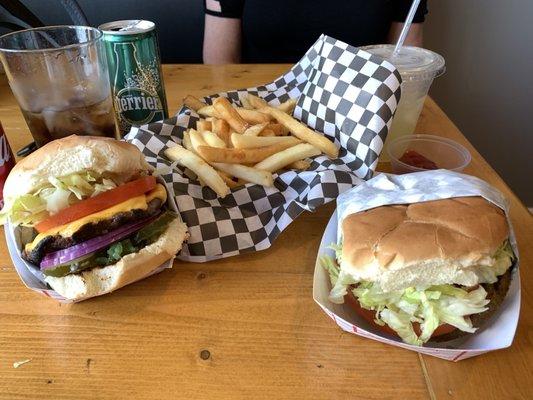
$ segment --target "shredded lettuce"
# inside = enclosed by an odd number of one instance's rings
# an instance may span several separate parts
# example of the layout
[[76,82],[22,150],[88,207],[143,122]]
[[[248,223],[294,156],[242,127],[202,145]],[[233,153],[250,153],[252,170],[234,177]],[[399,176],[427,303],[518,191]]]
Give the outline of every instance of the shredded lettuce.
[[33,221],[43,219],[49,214],[46,210],[46,204],[38,197],[31,195],[23,195],[14,202],[8,210],[6,205],[0,213],[1,222],[3,223],[6,217],[10,216],[13,223],[17,225],[21,224],[26,225],[30,225]]
[[339,304],[343,303],[344,297],[347,293],[348,287],[356,282],[350,275],[340,270],[336,261],[333,257],[329,256],[322,256],[320,260],[323,268],[327,271],[329,275],[332,288],[330,292],[329,299],[333,302]]
[[[329,298],[333,303],[342,303],[350,285],[358,284],[352,291],[362,308],[376,311],[376,318],[375,322],[381,325],[386,324],[398,334],[404,342],[416,345],[421,345],[429,340],[436,329],[443,324],[449,324],[463,331],[473,332],[477,329],[473,327],[468,316],[486,311],[488,302],[487,293],[482,286],[470,292],[454,285],[437,285],[426,287],[410,287],[406,289],[388,292],[384,292],[378,283],[361,281],[357,282],[348,274],[344,273],[334,258],[325,255],[321,260],[322,265],[329,274],[332,286]],[[511,264],[514,255],[511,247],[507,241],[495,254],[494,258],[501,266],[491,267],[495,276],[503,274]],[[413,327],[413,322],[419,322],[421,333],[417,335]],[[329,247],[342,254],[342,246],[337,245]]]
[[401,337],[404,342],[416,345],[422,345],[423,343],[421,339],[417,336],[415,332],[408,316],[400,312],[396,312],[389,308],[385,308],[379,313],[381,319]]
[[342,262],[342,245],[341,245],[333,243],[327,247],[335,251],[335,254],[337,262]]
[[10,204],[6,204],[0,213],[0,223],[4,223],[8,217],[14,225],[20,225],[31,226],[40,221],[79,201],[111,189],[117,186],[112,180],[103,177],[93,172],[87,172],[61,177],[50,177],[49,182],[41,187],[33,193],[24,195],[16,199]]
[[338,269],[335,261],[336,260],[329,256],[322,256],[320,259],[321,264],[323,268],[327,271],[330,278],[331,285],[334,286],[336,283],[338,279],[339,273],[339,269]]
[[106,251],[102,251],[95,256],[93,264],[100,266],[105,266],[117,263],[120,259],[129,254],[139,251],[139,247],[134,244],[129,238],[128,238],[121,241],[112,244]]
[[476,274],[481,282],[495,283],[500,275],[504,274],[507,269],[512,265],[513,260],[515,257],[511,246],[509,241],[505,241],[502,245],[496,252],[493,257],[495,261],[492,266],[481,266],[476,269]]
[[138,248],[134,245],[130,239],[125,239],[110,246],[110,247],[107,251],[107,255],[110,263],[115,262],[119,260],[124,256],[131,253],[138,251]]

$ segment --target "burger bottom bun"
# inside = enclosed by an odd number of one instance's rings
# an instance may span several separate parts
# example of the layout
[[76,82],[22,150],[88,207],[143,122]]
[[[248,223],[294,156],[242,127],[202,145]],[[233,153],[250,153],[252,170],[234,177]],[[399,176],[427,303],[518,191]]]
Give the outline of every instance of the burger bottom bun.
[[[491,300],[488,306],[488,310],[482,313],[471,315],[470,318],[473,326],[479,328],[494,315],[503,301],[508,291],[511,280],[512,267],[507,270],[505,274],[499,277],[498,281],[493,284],[484,284],[482,285],[487,292],[487,298]],[[397,333],[386,324],[382,326],[375,323],[375,311],[365,309],[361,307],[359,302],[350,290],[345,297],[345,302],[360,316],[374,328],[386,334],[399,337]],[[430,342],[445,342],[457,339],[470,334],[470,333],[462,331],[448,324],[443,324],[437,328],[431,337]],[[413,328],[418,336],[420,333],[420,328],[418,323],[414,323]]]
[[181,248],[188,235],[186,225],[177,219],[170,223],[166,231],[161,235],[157,241],[143,248],[139,252],[126,255],[115,264],[99,268],[94,268],[62,277],[46,277],[46,282],[59,294],[68,299],[76,301],[108,293],[145,277],[151,272],[175,255]]

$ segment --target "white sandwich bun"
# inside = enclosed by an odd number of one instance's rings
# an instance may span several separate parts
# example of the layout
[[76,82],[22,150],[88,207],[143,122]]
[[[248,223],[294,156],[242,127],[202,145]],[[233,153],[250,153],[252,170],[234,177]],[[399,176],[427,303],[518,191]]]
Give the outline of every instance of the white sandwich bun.
[[465,286],[474,286],[480,283],[476,268],[490,265],[494,253],[509,236],[509,228],[504,214],[502,210],[480,197],[462,197],[405,205],[385,206],[350,215],[342,222],[343,242],[343,255],[340,267],[351,274],[355,279],[379,283],[384,292],[415,286],[422,286],[444,284],[457,284]]

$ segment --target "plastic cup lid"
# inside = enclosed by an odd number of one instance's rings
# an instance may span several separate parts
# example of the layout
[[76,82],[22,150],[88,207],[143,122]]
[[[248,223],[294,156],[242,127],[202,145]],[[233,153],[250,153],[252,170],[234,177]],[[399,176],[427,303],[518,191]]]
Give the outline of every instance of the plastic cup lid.
[[392,63],[399,71],[404,81],[409,80],[423,80],[432,79],[443,74],[445,70],[445,62],[442,56],[432,51],[418,47],[408,46],[402,47],[398,55],[393,58],[392,54],[395,46],[390,44],[383,44],[381,45],[373,45],[361,47],[361,49],[373,54],[381,57]]

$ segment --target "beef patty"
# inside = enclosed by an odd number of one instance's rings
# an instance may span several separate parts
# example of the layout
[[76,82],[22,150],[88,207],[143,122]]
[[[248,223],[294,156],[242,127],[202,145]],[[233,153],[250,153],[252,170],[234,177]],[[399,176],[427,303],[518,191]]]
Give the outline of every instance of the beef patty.
[[115,229],[125,224],[156,215],[160,210],[162,203],[161,199],[156,198],[150,201],[146,210],[136,209],[125,212],[118,213],[109,219],[100,221],[96,223],[89,223],[84,225],[70,237],[63,237],[59,235],[48,236],[44,238],[29,252],[23,249],[22,258],[31,263],[39,265],[45,254],[55,251],[64,249],[87,240],[106,234]]

